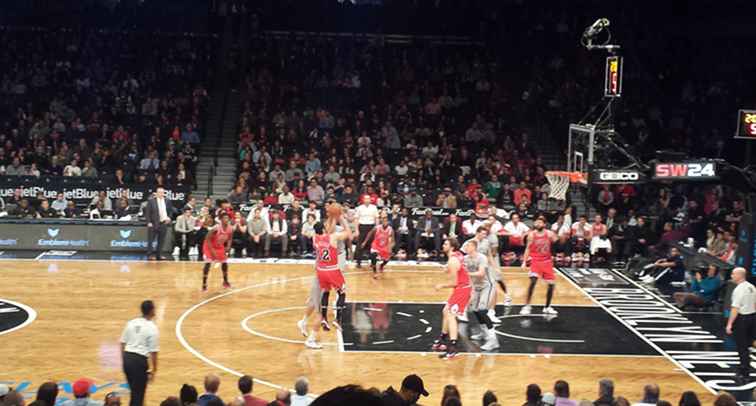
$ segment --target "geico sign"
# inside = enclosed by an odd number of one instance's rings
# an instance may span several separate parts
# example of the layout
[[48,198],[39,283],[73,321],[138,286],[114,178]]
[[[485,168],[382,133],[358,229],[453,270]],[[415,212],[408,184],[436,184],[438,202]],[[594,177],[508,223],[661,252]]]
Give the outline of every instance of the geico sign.
[[599,180],[604,181],[635,181],[639,180],[640,176],[638,172],[628,172],[614,171],[612,172],[599,172]]

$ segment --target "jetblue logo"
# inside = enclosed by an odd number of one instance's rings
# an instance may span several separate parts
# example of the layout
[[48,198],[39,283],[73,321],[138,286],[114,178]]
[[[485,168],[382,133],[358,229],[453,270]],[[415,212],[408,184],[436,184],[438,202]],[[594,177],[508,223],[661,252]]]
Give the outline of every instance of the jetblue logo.
[[132,230],[120,230],[120,236],[124,239],[128,239],[131,235],[132,234]]
[[48,235],[52,238],[56,238],[59,235],[60,229],[55,229],[49,228],[47,231]]

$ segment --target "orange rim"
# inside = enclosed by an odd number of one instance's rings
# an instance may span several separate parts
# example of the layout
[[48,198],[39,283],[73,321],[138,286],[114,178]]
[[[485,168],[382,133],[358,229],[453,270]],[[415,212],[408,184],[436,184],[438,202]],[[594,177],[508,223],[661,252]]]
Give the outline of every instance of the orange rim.
[[579,183],[586,184],[587,182],[585,176],[582,172],[558,171],[547,171],[544,175],[549,175],[565,177],[569,178],[571,183]]

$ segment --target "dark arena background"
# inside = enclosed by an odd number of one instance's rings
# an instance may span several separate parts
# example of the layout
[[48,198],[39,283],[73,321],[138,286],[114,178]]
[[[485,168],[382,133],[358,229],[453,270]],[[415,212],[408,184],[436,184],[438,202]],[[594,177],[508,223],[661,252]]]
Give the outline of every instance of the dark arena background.
[[[200,405],[472,405],[587,406],[752,404],[756,387],[753,352],[756,263],[756,177],[751,150],[756,139],[756,36],[753,1],[422,0],[2,0],[0,12],[0,405]],[[151,352],[146,398],[139,400],[145,368],[132,366]],[[453,252],[453,244],[475,239],[483,261],[472,251]],[[548,288],[544,267],[550,256],[554,274],[553,293]],[[470,282],[482,294],[458,299]],[[148,299],[154,304],[143,320],[139,307]],[[370,263],[382,251],[389,262]],[[488,271],[476,277],[476,263]]]

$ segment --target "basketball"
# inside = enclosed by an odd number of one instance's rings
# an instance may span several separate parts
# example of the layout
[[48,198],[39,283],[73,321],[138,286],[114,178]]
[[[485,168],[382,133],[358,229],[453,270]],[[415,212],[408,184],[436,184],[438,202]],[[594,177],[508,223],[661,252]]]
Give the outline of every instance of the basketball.
[[330,204],[327,210],[327,217],[330,219],[336,220],[340,218],[342,216],[343,212],[343,207],[338,203],[333,203],[331,204]]

